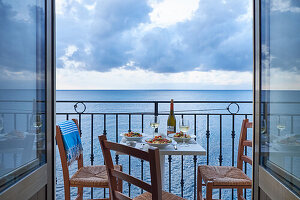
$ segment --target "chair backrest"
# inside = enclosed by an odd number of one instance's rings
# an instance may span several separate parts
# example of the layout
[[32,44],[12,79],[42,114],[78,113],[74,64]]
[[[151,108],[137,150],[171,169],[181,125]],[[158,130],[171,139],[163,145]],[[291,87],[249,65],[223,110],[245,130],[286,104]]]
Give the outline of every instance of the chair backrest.
[[[162,192],[161,175],[159,154],[159,150],[156,148],[149,148],[148,152],[131,147],[124,145],[115,143],[108,141],[105,135],[99,136],[99,140],[104,158],[108,175],[109,180],[110,196],[112,200],[131,200],[131,198],[118,191],[117,190],[117,180],[123,180],[130,183],[135,185],[151,193],[152,193],[152,200],[162,200]],[[123,153],[149,162],[150,163],[150,167],[151,185],[143,181],[118,170],[114,170],[113,161],[111,155],[111,150]]]
[[[66,151],[65,150],[63,141],[62,136],[62,134],[59,126],[57,124],[56,126],[56,139],[60,155],[62,167],[63,173],[64,183],[67,184],[69,183],[69,171],[68,166],[71,164],[68,164],[67,159]],[[78,165],[78,169],[80,169],[82,166],[83,168],[83,155],[81,154],[77,160]],[[80,129],[79,128],[77,119],[72,119],[77,126],[78,130],[79,134],[80,133]]]
[[253,128],[252,127],[252,122],[248,122],[250,121],[248,119],[244,119],[242,123],[241,131],[239,141],[238,153],[237,162],[237,168],[243,170],[243,162],[244,162],[248,163],[252,165],[252,158],[249,157],[244,154],[246,145],[247,146],[250,147],[252,147],[252,142],[251,140],[247,140],[247,129]]

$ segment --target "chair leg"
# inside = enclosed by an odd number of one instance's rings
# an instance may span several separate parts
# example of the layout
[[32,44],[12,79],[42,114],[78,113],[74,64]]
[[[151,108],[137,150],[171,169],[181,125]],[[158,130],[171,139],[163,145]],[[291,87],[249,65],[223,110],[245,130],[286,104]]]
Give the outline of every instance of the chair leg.
[[244,199],[243,196],[243,188],[238,188],[237,190],[237,194],[238,200],[243,200]]
[[78,200],[83,200],[83,187],[78,187]]
[[64,188],[65,192],[64,190],[65,194],[65,200],[70,200],[71,199],[70,194],[70,187],[68,184],[66,187],[66,184]]
[[203,196],[202,198],[202,176],[198,167],[197,180],[197,200],[202,200]]
[[213,184],[212,182],[207,182],[206,189],[206,200],[212,200],[212,196]]
[[123,192],[123,184],[122,180],[118,179],[120,180],[117,180],[117,189],[119,192]]

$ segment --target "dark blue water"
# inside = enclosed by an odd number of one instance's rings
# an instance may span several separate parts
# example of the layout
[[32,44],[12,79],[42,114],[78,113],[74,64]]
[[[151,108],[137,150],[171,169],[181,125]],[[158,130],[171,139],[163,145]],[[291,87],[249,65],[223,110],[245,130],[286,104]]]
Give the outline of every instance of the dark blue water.
[[[168,101],[171,99],[183,101],[185,100],[208,101],[252,101],[252,91],[218,91],[175,91],[123,90],[119,91],[116,90],[112,91],[57,91],[57,100],[76,100],[80,101],[89,100],[105,100],[109,101],[120,100],[128,101],[132,100],[142,100],[146,101],[155,100],[163,100]],[[208,104],[175,104],[175,111],[198,110],[193,112],[200,114],[196,118],[196,131],[192,125],[190,132],[197,134],[197,141],[207,150],[206,124],[207,122],[207,116],[202,114],[210,113],[227,114],[226,108],[228,104]],[[232,116],[222,116],[222,147],[223,165],[232,165],[232,129],[236,134],[234,141],[234,161],[236,162],[237,149],[240,127],[241,123],[245,116],[235,116],[233,128],[232,123]],[[86,112],[96,113],[123,112],[154,112],[154,104],[87,104]],[[209,164],[214,165],[219,165],[220,145],[220,115],[211,115],[209,118],[210,125],[209,126],[210,135],[209,142]],[[116,115],[107,115],[106,120],[106,127],[107,135],[109,140],[116,141],[116,135],[125,132],[129,129],[128,115],[118,115],[118,133],[116,130]],[[194,195],[194,165],[193,156],[184,156],[184,197],[188,199],[193,199]],[[82,141],[84,149],[84,165],[90,165],[91,143],[91,115],[82,115]],[[103,161],[97,136],[103,133],[104,128],[103,115],[94,115],[94,123],[93,152],[95,156],[94,165],[102,165]],[[181,195],[180,181],[181,177],[181,156],[172,156],[172,184],[171,189],[174,194]],[[56,159],[57,159],[56,169],[58,181],[57,184],[57,199],[63,199],[64,197],[62,173],[59,154],[57,149]],[[140,178],[141,174],[141,162],[133,157],[131,160],[131,174]],[[131,119],[131,130],[141,132],[142,126],[141,119],[141,115],[133,115]],[[73,103],[57,103],[57,113],[70,112],[74,112]],[[252,114],[252,104],[240,104],[240,109],[239,113],[247,114]],[[145,133],[152,131],[149,125],[149,122],[152,116],[144,116],[143,128]],[[119,163],[123,165],[125,171],[128,172],[128,156],[120,156]],[[161,116],[159,130],[165,133],[167,116]],[[161,104],[159,107],[159,113],[167,113],[169,109],[169,104]],[[166,159],[165,189],[169,191],[168,180],[168,173],[169,169],[167,160]],[[94,189],[94,197],[103,198],[103,189]],[[231,197],[231,190],[225,190],[221,192],[223,200]],[[141,190],[132,185],[131,190],[131,197],[136,196]],[[206,164],[207,160],[206,157],[198,156],[197,165]],[[144,172],[145,179],[149,181],[149,169],[145,163]],[[90,198],[90,189],[84,189],[84,194],[85,198]],[[58,122],[67,118],[63,115],[56,118]],[[194,123],[194,116],[184,116]],[[124,191],[128,194],[128,185],[124,183]],[[75,198],[77,190],[73,188],[72,195]],[[75,170],[75,163],[70,169],[72,174]],[[218,198],[218,191],[214,191],[215,198]],[[78,115],[70,115],[70,118],[78,118]],[[251,168],[248,166],[248,173],[251,177]],[[108,190],[106,190],[106,196],[108,196]],[[220,109],[213,111],[209,109]],[[251,118],[253,117],[248,115],[247,117]],[[249,190],[248,195],[251,195]]]

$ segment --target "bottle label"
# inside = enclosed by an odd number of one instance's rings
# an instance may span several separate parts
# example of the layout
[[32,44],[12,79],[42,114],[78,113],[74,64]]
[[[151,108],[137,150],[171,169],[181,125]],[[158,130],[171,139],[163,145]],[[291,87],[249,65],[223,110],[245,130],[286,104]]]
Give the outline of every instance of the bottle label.
[[167,126],[167,134],[175,133],[175,127],[173,126]]

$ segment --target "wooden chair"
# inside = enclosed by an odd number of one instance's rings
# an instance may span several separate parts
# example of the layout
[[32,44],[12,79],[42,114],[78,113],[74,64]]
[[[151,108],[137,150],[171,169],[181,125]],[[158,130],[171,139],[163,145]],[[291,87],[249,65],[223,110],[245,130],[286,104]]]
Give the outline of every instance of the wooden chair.
[[[229,166],[215,166],[203,165],[198,167],[197,186],[197,200],[202,199],[202,186],[206,186],[206,200],[212,200],[212,190],[218,188],[236,188],[237,190],[238,200],[243,199],[243,188],[251,188],[252,184],[251,180],[243,171],[243,162],[246,162],[252,165],[252,159],[244,154],[245,146],[252,147],[252,141],[246,139],[247,137],[247,129],[252,127],[252,123],[248,119],[244,119],[242,124],[239,143],[237,162],[237,167]],[[202,182],[203,179],[204,185]]]
[[[76,200],[82,200],[83,196],[83,187],[107,188],[109,188],[108,178],[107,177],[106,168],[104,165],[98,166],[83,166],[83,155],[81,154],[77,160],[78,166],[78,170],[70,179],[69,170],[69,166],[67,162],[67,158],[62,138],[62,134],[59,126],[57,124],[56,129],[56,138],[59,151],[60,155],[63,173],[64,184],[65,196],[65,200],[70,200],[70,187],[77,187],[78,189]],[[72,119],[77,126],[79,133],[80,131],[78,126],[78,122],[76,119]],[[118,188],[122,192],[122,183],[119,183]],[[122,170],[122,166],[115,166],[115,169]]]
[[[124,145],[111,142],[107,141],[106,135],[101,135],[103,136],[99,136],[99,140],[106,165],[109,181],[110,192],[111,192],[110,196],[112,200],[131,200],[131,198],[118,191],[117,188],[116,181],[121,179],[137,186],[148,192],[146,192],[134,198],[133,200],[180,200],[184,199],[168,192],[162,191],[161,174],[160,166],[159,151],[157,148],[149,148],[148,152]],[[151,185],[141,180],[131,176],[125,173],[113,168],[113,163],[110,151],[112,150],[123,153],[149,162],[150,163],[150,167]]]

